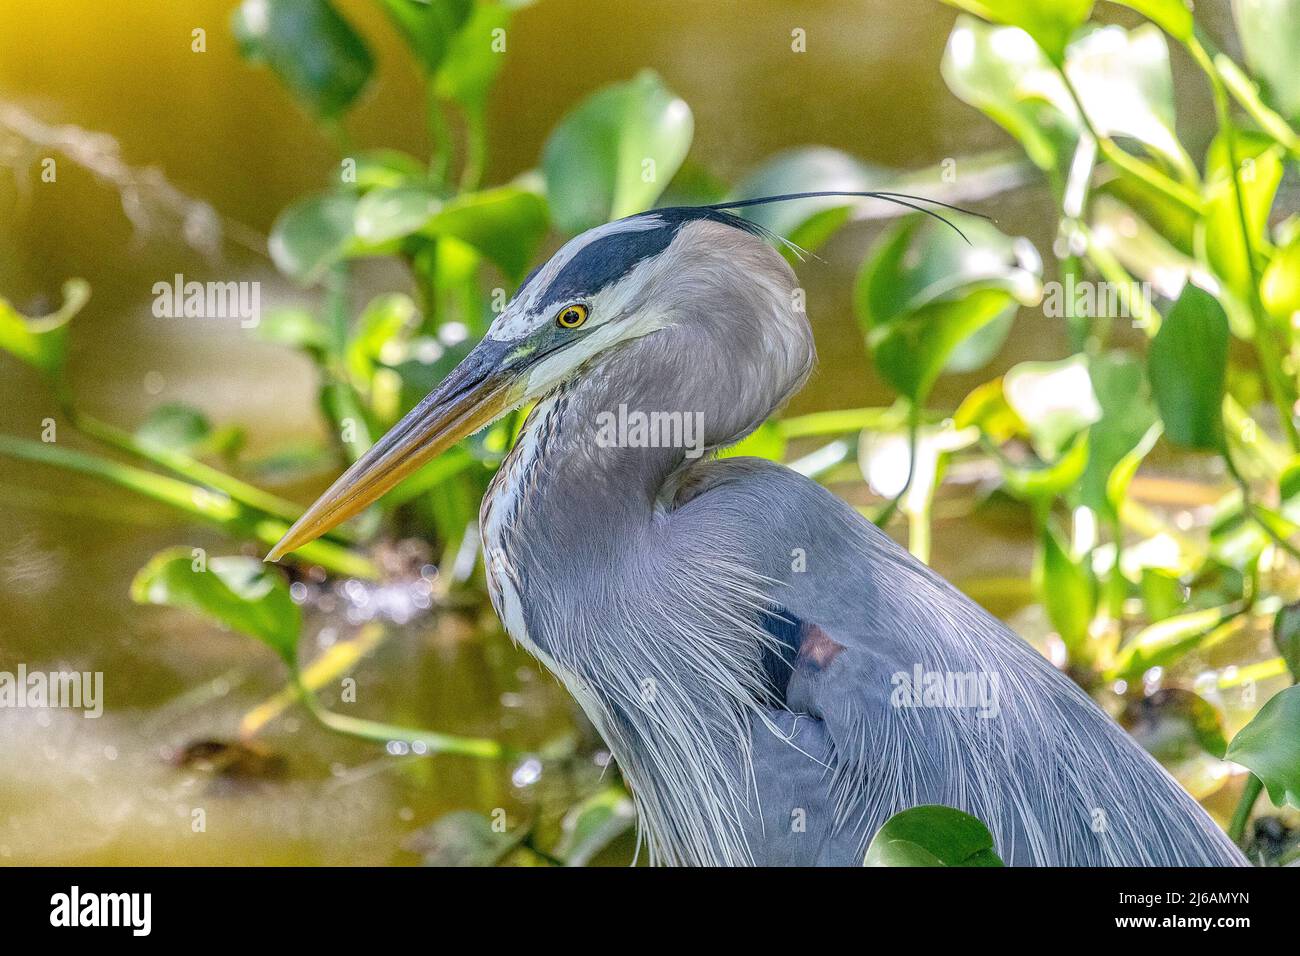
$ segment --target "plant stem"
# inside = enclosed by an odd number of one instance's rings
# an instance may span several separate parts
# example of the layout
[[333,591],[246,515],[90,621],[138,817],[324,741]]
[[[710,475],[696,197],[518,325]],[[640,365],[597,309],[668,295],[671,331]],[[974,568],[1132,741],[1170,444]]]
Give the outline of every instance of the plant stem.
[[1243,840],[1246,826],[1253,808],[1263,788],[1262,781],[1254,773],[1250,773],[1243,787],[1241,797],[1235,810],[1227,831],[1230,838],[1239,846],[1243,846]]

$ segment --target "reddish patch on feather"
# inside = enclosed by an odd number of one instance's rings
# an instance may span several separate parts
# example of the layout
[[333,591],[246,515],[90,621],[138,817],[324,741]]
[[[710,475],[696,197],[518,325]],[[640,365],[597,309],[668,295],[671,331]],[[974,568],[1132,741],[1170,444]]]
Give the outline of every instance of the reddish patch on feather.
[[844,646],[833,639],[819,626],[812,624],[804,624],[798,655],[798,664],[808,664],[822,671],[829,666],[840,653],[845,650]]

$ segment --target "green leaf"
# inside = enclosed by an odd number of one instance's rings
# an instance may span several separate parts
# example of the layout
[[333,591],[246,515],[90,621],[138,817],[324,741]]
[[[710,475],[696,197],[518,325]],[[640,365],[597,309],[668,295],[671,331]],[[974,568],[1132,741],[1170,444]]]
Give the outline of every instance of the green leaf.
[[1093,5],[1092,0],[947,0],[951,5],[970,12],[987,20],[1019,28],[1028,33],[1051,59],[1058,63],[1063,62],[1067,45],[1073,33],[1088,19]]
[[414,834],[405,841],[404,848],[421,855],[425,865],[439,867],[485,867],[496,866],[520,844],[528,832],[526,827],[518,827],[508,832],[498,832],[487,817],[472,811],[456,811],[445,815]]
[[[885,187],[897,177],[890,170],[867,164],[841,151],[823,146],[808,146],[782,151],[770,157],[741,181],[733,192],[733,198],[742,199],[799,192],[842,191],[866,191]],[[839,197],[820,197],[742,209],[740,214],[807,250],[814,250],[847,221],[854,207],[870,200]]]
[[778,462],[783,460],[786,449],[786,441],[776,421],[767,420],[736,444],[724,449],[717,457],[740,457],[744,456],[757,457]]
[[1296,51],[1300,49],[1300,3],[1295,0],[1234,0],[1232,6],[1246,61],[1252,73],[1262,81],[1265,98],[1278,112],[1293,122],[1300,122],[1300,71],[1296,67]]
[[1038,571],[1043,602],[1053,626],[1072,655],[1077,654],[1087,643],[1089,627],[1096,609],[1097,594],[1095,583],[1084,559],[1075,561],[1050,525],[1046,525],[1041,536]]
[[[1206,212],[1198,232],[1198,246],[1204,249],[1204,257],[1238,300],[1247,303],[1253,298],[1252,273],[1242,235],[1241,218],[1233,185],[1226,137],[1221,134],[1212,143],[1207,157]],[[1267,223],[1282,176],[1281,148],[1262,135],[1238,132],[1236,136],[1237,179],[1240,184],[1250,242],[1257,255],[1267,241]]]
[[1089,457],[1089,433],[1083,430],[1066,449],[1055,459],[1042,464],[1027,464],[1011,461],[1002,456],[999,461],[1005,488],[1009,493],[1022,500],[1029,501],[1046,501],[1064,493],[1078,484],[1084,473]]
[[1182,0],[1114,0],[1112,1],[1135,10],[1154,22],[1176,39],[1185,43],[1194,35],[1194,22],[1190,5]]
[[257,337],[265,341],[297,349],[317,357],[321,356],[329,344],[329,333],[325,326],[310,310],[300,307],[286,307],[271,311],[263,317],[256,330]]
[[1273,641],[1295,681],[1300,681],[1300,601],[1283,607],[1276,615],[1273,628]]
[[506,58],[504,47],[499,47],[497,39],[511,22],[513,11],[505,4],[479,3],[473,5],[473,11],[468,21],[451,39],[446,50],[446,55],[438,69],[435,85],[438,96],[458,102],[468,110],[482,110],[489,91]]
[[1124,726],[1146,750],[1166,765],[1194,758],[1204,752],[1222,760],[1227,744],[1220,714],[1210,702],[1191,691],[1181,688],[1164,688],[1131,704],[1125,713]]
[[885,237],[859,273],[854,292],[855,309],[874,360],[883,377],[904,396],[923,403],[939,374],[955,362],[960,370],[970,370],[972,363],[988,357],[1002,343],[996,336],[962,352],[962,346],[993,323],[1003,335],[1019,306],[1039,301],[1041,261],[1028,241],[1007,237],[987,222],[959,217],[955,220],[969,238],[969,243],[943,223],[911,217],[900,222]]
[[521,280],[546,231],[548,222],[547,201],[535,192],[519,186],[509,185],[478,192],[462,195],[447,203],[426,225],[424,232],[431,235],[453,237],[460,240],[497,265],[513,281]]
[[1249,768],[1264,784],[1273,803],[1278,806],[1288,805],[1300,809],[1300,686],[1290,686],[1269,699],[1254,718],[1232,740],[1227,750],[1226,758]]
[[985,113],[1020,142],[1032,162],[1043,170],[1064,173],[1073,155],[1079,133],[1072,103],[1067,110],[1060,105],[1069,97],[1043,53],[1023,31],[1013,27],[994,27],[966,16],[959,16],[949,38],[940,70],[948,86],[957,97]]
[[[1175,129],[1175,108],[1173,82],[1167,43],[1160,30],[1149,24],[1127,31],[1117,25],[1090,29],[1069,45],[1065,68],[1092,124],[1102,135],[1135,139],[1155,156],[1163,159],[1187,182],[1197,182],[1196,167],[1180,144]],[[1057,105],[1072,113],[1072,103],[1061,101]]]
[[148,449],[165,452],[172,451],[193,452],[205,449],[215,433],[210,422],[200,409],[181,403],[168,403],[155,408],[149,416],[135,431],[135,437],[141,445]]
[[278,653],[291,669],[296,669],[296,649],[301,623],[301,610],[292,600],[283,578],[277,570],[253,557],[206,557],[187,548],[172,548],[159,553],[137,573],[130,589],[135,602],[171,606],[195,611],[218,623],[262,641]]
[[268,244],[271,257],[281,271],[305,284],[311,284],[319,280],[329,268],[343,257],[354,241],[354,223],[359,197],[349,194],[328,194],[307,198],[287,207],[275,221]]
[[586,866],[602,851],[635,825],[636,813],[631,799],[621,786],[611,785],[586,798],[568,811],[563,820],[561,838],[553,853],[569,866]]
[[866,852],[864,866],[998,867],[1004,865],[994,850],[992,837],[986,826],[977,818],[950,807],[934,805],[912,807],[893,815],[874,836]]
[[1179,659],[1210,636],[1212,632],[1230,618],[1231,614],[1225,608],[1212,608],[1190,612],[1165,619],[1150,625],[1139,632],[1121,648],[1112,666],[1107,673],[1107,679],[1137,679],[1151,667],[1169,664]]
[[396,340],[403,331],[412,328],[418,320],[419,314],[414,302],[406,294],[393,293],[376,297],[368,304],[359,317],[347,345],[345,356],[349,372],[358,381],[369,384],[374,374],[374,368],[389,342]]
[[1265,309],[1275,318],[1294,327],[1295,323],[1300,322],[1300,238],[1296,238],[1277,252],[1262,276],[1260,287],[1261,299]]
[[[1092,357],[1088,362],[1088,375],[1100,409],[1100,417],[1091,425],[1089,461],[1080,488],[1082,502],[1096,510],[1118,515],[1118,504],[1111,496],[1111,483],[1117,468],[1138,448],[1157,420],[1155,407],[1151,399],[1143,365],[1139,359],[1126,352],[1112,352]],[[1132,476],[1131,471],[1115,489],[1122,494]],[[1141,460],[1140,456],[1131,463],[1134,471]]]
[[1213,450],[1220,448],[1222,435],[1221,410],[1224,394],[1229,333],[1227,317],[1221,305],[1210,295],[1189,282],[1150,344],[1148,354],[1148,373],[1155,399],[1163,420],[1166,435],[1177,444],[1196,449]]
[[683,162],[693,137],[693,117],[686,103],[667,89],[653,71],[644,71],[630,81],[601,88],[563,118],[551,134],[543,150],[542,167],[546,178],[548,199],[556,225],[564,232],[577,233],[609,220],[621,218],[651,207]]
[[1101,419],[1103,413],[1092,384],[1087,357],[1080,354],[1059,361],[1023,362],[1010,369],[1003,377],[1003,391],[1009,405],[1027,427],[1035,448],[1044,459],[1054,458],[1084,429]]
[[64,283],[63,290],[63,305],[54,313],[38,317],[29,317],[20,313],[6,300],[0,298],[0,348],[37,370],[55,387],[61,388],[67,356],[67,331],[70,320],[83,308],[90,295],[90,287],[84,280],[72,279]]
[[380,0],[380,5],[397,28],[425,71],[432,74],[442,64],[456,31],[464,24],[474,5],[473,0]]
[[321,119],[335,119],[350,106],[367,83],[373,69],[373,58],[361,38],[327,0],[244,0],[233,16],[233,27],[241,55],[253,62],[264,62],[297,98]]
[[405,237],[420,230],[428,223],[440,205],[438,197],[432,188],[423,184],[406,183],[395,186],[372,189],[361,197],[354,209],[353,234],[363,242],[376,245]]

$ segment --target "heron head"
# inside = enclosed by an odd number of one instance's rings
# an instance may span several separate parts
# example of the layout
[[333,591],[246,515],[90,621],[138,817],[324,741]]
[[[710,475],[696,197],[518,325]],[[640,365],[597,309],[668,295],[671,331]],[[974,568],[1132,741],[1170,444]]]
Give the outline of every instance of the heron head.
[[[736,216],[707,207],[688,207],[647,212],[593,228],[569,241],[527,279],[479,343],[441,383],[357,461],[302,516],[268,555],[272,561],[320,536],[357,513],[461,439],[481,429],[517,407],[545,395],[565,381],[596,368],[607,355],[649,335],[683,322],[683,306],[706,304],[709,290],[726,295],[726,285],[744,282],[787,299],[794,275],[757,226]],[[690,281],[702,268],[713,282]],[[750,294],[748,287],[733,298],[738,303]],[[744,250],[750,258],[738,262],[736,251]]]
[[[441,383],[320,496],[267,556],[271,561],[311,541],[357,513],[449,447],[521,405],[545,395],[573,377],[595,373],[615,355],[661,345],[654,371],[668,395],[673,388],[696,389],[695,397],[716,407],[715,445],[747,433],[801,384],[813,363],[812,337],[798,299],[794,274],[772,243],[780,238],[726,209],[753,204],[830,195],[890,197],[887,193],[808,193],[709,206],[659,209],[595,227],[569,241],[527,279],[481,341]],[[677,336],[656,335],[671,328]]]

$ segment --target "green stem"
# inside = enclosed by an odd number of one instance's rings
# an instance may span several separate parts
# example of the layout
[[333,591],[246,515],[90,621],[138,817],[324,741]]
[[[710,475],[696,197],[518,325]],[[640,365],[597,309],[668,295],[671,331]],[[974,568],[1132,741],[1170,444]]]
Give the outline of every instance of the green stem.
[[[190,516],[214,525],[228,534],[252,538],[269,547],[278,542],[288,530],[290,523],[250,511],[247,507],[223,494],[181,480],[75,450],[0,435],[0,455],[61,468],[101,479],[167,505]],[[293,552],[300,560],[316,564],[336,574],[374,579],[379,576],[378,569],[367,558],[333,542],[317,540]]]
[[1243,840],[1246,826],[1253,808],[1263,788],[1263,784],[1259,777],[1252,772],[1246,781],[1239,801],[1229,825],[1227,832],[1230,838],[1239,846],[1243,846]]
[[295,672],[293,679],[299,690],[301,700],[315,719],[329,730],[348,736],[385,744],[393,742],[423,745],[429,754],[449,754],[487,759],[512,759],[519,755],[510,748],[490,739],[464,737],[414,729],[338,714],[323,707],[311,691],[302,684],[299,674]]

